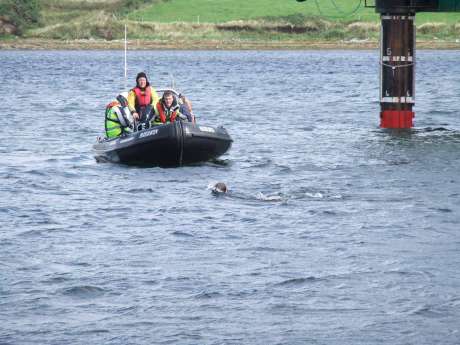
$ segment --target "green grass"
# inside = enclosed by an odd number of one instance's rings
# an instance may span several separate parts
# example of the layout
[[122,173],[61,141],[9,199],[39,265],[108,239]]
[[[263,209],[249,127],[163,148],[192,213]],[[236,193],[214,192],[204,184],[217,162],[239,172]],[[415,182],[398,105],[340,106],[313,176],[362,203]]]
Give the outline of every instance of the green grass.
[[[60,39],[64,40],[97,38],[107,40],[122,39],[124,35],[124,23],[128,23],[129,39],[164,40],[170,41],[179,40],[189,41],[210,40],[231,41],[246,40],[266,42],[275,41],[312,41],[319,40],[334,41],[359,39],[377,42],[380,30],[379,15],[371,8],[364,8],[364,0],[357,9],[360,0],[308,0],[300,4],[294,0],[98,0],[41,0],[42,10],[42,25],[28,30],[24,36],[31,38]],[[415,17],[418,30],[417,37],[421,39],[456,41],[460,40],[460,13],[420,13]]]
[[42,12],[43,20],[46,25],[64,24],[79,18],[83,18],[88,17],[95,13],[102,11],[109,12],[118,7],[121,1],[117,0],[67,0],[63,1],[57,0],[42,0]]
[[[215,23],[239,20],[255,20],[270,17],[282,17],[300,14],[307,16],[321,16],[327,20],[350,21],[379,21],[379,15],[371,8],[364,8],[364,0],[356,11],[361,0],[309,0],[300,4],[294,0],[170,0],[142,8],[133,12],[128,15],[129,19],[159,22],[204,22]],[[460,22],[460,13],[418,13],[417,18],[417,23],[436,22],[453,23]]]
[[432,22],[441,23],[452,24],[459,23],[460,21],[460,13],[418,13],[416,16],[416,24],[418,25],[426,23],[434,23]]
[[[272,17],[287,16],[300,13],[306,15],[319,15],[314,1],[310,0],[304,3],[299,3],[294,0],[170,0],[158,4],[146,7],[141,10],[134,11],[128,16],[132,19],[139,19],[147,21],[168,22],[175,22],[179,21],[190,22],[206,22],[215,23],[232,21],[237,20],[250,20],[259,19],[265,17]],[[318,0],[318,2],[325,3],[320,6],[329,16],[344,16],[340,13],[336,11],[329,0]],[[355,7],[358,2],[347,0],[336,0],[337,5],[341,5],[344,12],[349,12]],[[353,18],[363,17],[370,18],[375,17],[372,9],[363,9]]]

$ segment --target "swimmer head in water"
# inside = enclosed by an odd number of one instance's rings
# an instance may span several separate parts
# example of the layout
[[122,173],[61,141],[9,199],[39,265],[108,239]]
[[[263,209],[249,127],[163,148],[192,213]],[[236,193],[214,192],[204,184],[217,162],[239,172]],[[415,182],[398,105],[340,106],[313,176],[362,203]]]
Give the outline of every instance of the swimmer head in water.
[[218,194],[223,194],[227,193],[228,190],[226,184],[222,182],[217,182],[211,189],[212,193],[217,195]]

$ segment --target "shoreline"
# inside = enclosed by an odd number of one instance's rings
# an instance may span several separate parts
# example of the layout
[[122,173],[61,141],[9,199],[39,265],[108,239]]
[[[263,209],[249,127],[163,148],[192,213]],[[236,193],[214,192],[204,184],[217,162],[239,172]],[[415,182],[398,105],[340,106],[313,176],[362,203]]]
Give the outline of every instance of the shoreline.
[[[201,41],[191,40],[164,41],[158,40],[145,40],[136,39],[132,40],[128,40],[128,50],[311,50],[366,50],[379,49],[379,42],[375,41],[367,40],[333,41],[309,41],[295,40],[273,41],[213,40],[205,40]],[[89,39],[81,40],[61,40],[39,39],[9,39],[0,41],[0,50],[124,50],[124,40],[112,40],[112,41]],[[432,41],[427,41],[419,40],[417,43],[417,49],[423,49],[460,50],[460,42]]]

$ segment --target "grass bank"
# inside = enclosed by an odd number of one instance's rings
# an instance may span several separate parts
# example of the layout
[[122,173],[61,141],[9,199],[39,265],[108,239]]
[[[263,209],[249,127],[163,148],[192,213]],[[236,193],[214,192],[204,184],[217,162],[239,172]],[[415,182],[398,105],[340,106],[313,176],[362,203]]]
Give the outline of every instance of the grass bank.
[[[294,0],[220,0],[216,1],[204,0],[170,0],[158,2],[153,5],[147,5],[128,14],[129,19],[141,21],[170,22],[196,22],[220,23],[237,20],[256,20],[295,16],[318,17],[332,21],[342,21],[349,22],[354,21],[379,22],[379,17],[373,8],[364,8],[364,0],[309,0],[300,4]],[[440,22],[450,24],[460,22],[460,13],[418,13],[416,21],[420,24],[431,22]]]
[[[308,1],[300,4],[293,0],[221,0],[217,1],[203,0],[69,0],[42,0],[42,25],[28,30],[21,38],[5,35],[0,38],[0,48],[32,47],[36,49],[44,45],[43,49],[73,47],[88,47],[112,49],[121,48],[120,41],[124,36],[124,25],[127,24],[131,48],[186,49],[282,49],[334,47],[370,48],[377,46],[379,34],[379,17],[372,9],[359,6],[360,0],[336,0]],[[439,14],[424,13],[417,15],[418,42],[426,47],[441,48],[460,48],[460,13]]]

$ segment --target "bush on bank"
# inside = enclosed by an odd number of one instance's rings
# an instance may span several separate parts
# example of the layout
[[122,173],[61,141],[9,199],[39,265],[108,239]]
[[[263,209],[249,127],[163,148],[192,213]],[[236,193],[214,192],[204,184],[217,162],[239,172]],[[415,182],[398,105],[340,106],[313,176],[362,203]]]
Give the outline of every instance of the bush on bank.
[[5,0],[0,3],[0,34],[13,34],[21,36],[29,28],[38,25],[41,19],[41,8],[38,0]]

